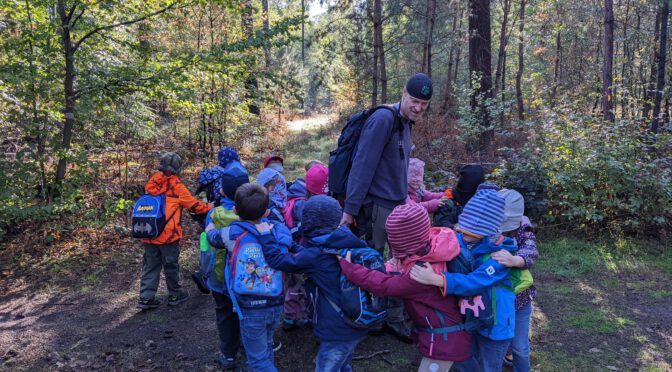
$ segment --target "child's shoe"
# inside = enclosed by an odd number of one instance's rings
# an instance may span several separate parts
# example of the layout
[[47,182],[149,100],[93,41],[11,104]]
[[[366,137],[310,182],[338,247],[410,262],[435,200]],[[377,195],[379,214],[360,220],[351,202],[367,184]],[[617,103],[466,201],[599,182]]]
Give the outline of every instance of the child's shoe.
[[207,287],[206,280],[206,279],[201,273],[199,269],[198,271],[196,271],[192,274],[192,278],[200,292],[204,293],[205,294],[210,294],[211,290]]
[[160,301],[159,301],[154,298],[148,298],[140,297],[140,298],[136,306],[136,308],[138,308],[144,310],[152,309],[156,308],[160,305]]
[[175,306],[180,304],[186,301],[190,297],[188,292],[184,291],[182,292],[181,292],[177,295],[169,295],[168,298],[168,305],[171,306]]
[[227,370],[234,370],[237,364],[235,358],[231,357],[226,357],[222,354],[220,354],[217,360],[217,361],[222,369]]
[[305,319],[292,319],[284,318],[283,321],[283,330],[288,331],[290,331],[298,328],[302,328],[307,326],[309,322]]

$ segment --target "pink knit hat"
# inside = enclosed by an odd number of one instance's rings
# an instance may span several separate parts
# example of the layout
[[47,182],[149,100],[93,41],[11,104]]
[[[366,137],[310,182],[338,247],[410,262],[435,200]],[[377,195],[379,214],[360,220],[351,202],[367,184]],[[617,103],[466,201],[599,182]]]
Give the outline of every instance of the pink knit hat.
[[408,183],[415,188],[419,188],[422,187],[423,183],[424,169],[425,163],[421,160],[417,158],[409,158],[408,175]]
[[391,212],[385,224],[392,255],[396,258],[400,259],[417,253],[421,249],[427,246],[429,240],[431,224],[426,209],[417,203],[410,203],[398,206]]
[[307,171],[306,176],[306,187],[308,191],[314,195],[323,195],[327,194],[328,190],[328,168],[322,164],[316,164]]

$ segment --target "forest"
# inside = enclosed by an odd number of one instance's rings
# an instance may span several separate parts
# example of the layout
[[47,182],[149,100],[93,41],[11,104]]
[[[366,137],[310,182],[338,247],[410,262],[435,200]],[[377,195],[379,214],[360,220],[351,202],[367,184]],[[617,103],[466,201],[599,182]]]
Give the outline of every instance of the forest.
[[[487,180],[520,192],[525,198],[525,214],[534,221],[540,241],[539,285],[543,293],[533,315],[532,368],[539,370],[669,370],[670,366],[672,296],[672,123],[672,61],[669,44],[671,0],[448,0],[127,0],[0,0],[0,213],[0,317],[6,325],[0,327],[0,367],[19,370],[72,369],[214,369],[215,337],[195,352],[174,344],[191,328],[175,311],[148,316],[128,310],[136,295],[142,257],[138,241],[129,237],[132,208],[165,151],[179,152],[186,166],[181,179],[193,193],[200,169],[216,163],[219,149],[235,147],[252,175],[267,155],[282,154],[289,177],[303,176],[303,166],[313,158],[325,162],[349,116],[361,110],[399,101],[408,78],[420,71],[432,78],[434,92],[427,113],[412,126],[413,156],[425,160],[427,189],[442,190],[457,183],[457,172],[463,164],[482,164]],[[365,344],[362,356],[384,350],[401,356],[362,358],[358,370],[417,370],[416,350],[386,338],[380,344]],[[280,370],[314,362],[302,357],[314,352],[314,344],[291,350],[291,336],[282,336],[286,355],[276,356]],[[198,227],[184,216],[183,271],[195,265]],[[203,323],[213,323],[207,297],[189,305]],[[65,323],[82,301],[89,307],[70,330]],[[39,332],[48,332],[48,343],[30,352],[26,347],[38,343]],[[142,332],[151,327],[151,345],[132,333]],[[201,342],[192,334],[181,345]],[[214,333],[214,323],[199,328]],[[120,340],[107,345],[103,335]],[[52,327],[53,318],[65,322]]]

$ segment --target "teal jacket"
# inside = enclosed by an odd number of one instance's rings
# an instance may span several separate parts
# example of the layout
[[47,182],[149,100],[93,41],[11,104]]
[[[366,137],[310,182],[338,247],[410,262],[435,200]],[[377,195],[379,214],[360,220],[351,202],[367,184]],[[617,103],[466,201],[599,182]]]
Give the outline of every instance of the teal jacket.
[[513,253],[517,250],[515,240],[507,237],[499,244],[495,244],[491,239],[486,237],[474,243],[470,247],[464,242],[462,233],[457,234],[461,248],[469,247],[469,251],[472,255],[475,270],[468,274],[463,274],[444,272],[445,284],[444,288],[445,293],[466,296],[481,295],[484,303],[493,307],[493,311],[495,315],[495,324],[491,327],[478,332],[483,336],[495,340],[505,340],[513,338],[515,325],[515,298],[509,273],[509,269],[491,258],[484,260],[485,256],[500,250],[505,249]]

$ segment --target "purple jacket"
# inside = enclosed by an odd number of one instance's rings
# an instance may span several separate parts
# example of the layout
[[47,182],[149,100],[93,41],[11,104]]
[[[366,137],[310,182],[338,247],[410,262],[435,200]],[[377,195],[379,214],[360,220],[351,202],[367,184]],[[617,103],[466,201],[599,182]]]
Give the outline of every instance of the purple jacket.
[[[515,238],[518,248],[516,255],[522,257],[525,262],[523,269],[528,269],[533,266],[539,254],[537,249],[536,240],[532,225],[528,217],[524,216],[523,217],[520,228],[517,230]],[[515,306],[516,310],[519,310],[531,302],[536,296],[536,288],[533,286],[516,295]]]
[[[455,297],[451,295],[443,296],[439,288],[422,284],[411,279],[410,274],[393,275],[371,270],[362,266],[348,262],[342,258],[339,262],[343,274],[354,284],[378,296],[391,296],[403,298],[405,310],[412,320],[415,328],[438,328],[459,325],[463,323]],[[413,332],[417,340],[420,354],[424,356],[440,360],[453,361],[463,361],[470,357],[471,336],[465,331],[456,331],[445,335],[438,333],[433,335],[433,346],[432,342],[432,334],[425,332]],[[442,315],[444,324],[442,325],[438,314]]]

